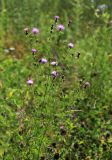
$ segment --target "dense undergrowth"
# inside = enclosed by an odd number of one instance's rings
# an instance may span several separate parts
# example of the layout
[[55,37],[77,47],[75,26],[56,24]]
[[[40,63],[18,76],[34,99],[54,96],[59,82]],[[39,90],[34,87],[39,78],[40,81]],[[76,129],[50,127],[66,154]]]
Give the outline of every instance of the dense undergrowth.
[[[18,1],[13,0],[10,2],[3,0],[0,3],[1,16],[0,17],[0,159],[3,160],[64,160],[111,160],[112,156],[112,108],[112,71],[111,73],[112,65],[112,20],[111,13],[112,1],[101,1],[78,0],[68,1],[55,1],[54,3],[49,0],[45,1],[28,0]],[[39,29],[39,33],[34,34],[31,29],[35,27]],[[60,23],[64,25],[62,30],[56,29]],[[58,14],[60,18],[56,20],[54,16]],[[28,34],[23,30],[28,28]]]

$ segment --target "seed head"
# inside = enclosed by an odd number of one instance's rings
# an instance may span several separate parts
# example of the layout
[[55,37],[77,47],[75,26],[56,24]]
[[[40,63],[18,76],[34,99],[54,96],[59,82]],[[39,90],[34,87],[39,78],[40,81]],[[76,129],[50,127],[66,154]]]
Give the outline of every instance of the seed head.
[[24,27],[24,31],[27,36],[29,29],[27,26],[25,29]]
[[89,88],[90,87],[90,83],[89,82],[85,82],[83,85],[84,88]]
[[15,52],[15,48],[14,47],[10,47],[9,50],[13,52],[14,50]]
[[52,61],[51,64],[53,66],[57,66],[59,64],[55,61]]

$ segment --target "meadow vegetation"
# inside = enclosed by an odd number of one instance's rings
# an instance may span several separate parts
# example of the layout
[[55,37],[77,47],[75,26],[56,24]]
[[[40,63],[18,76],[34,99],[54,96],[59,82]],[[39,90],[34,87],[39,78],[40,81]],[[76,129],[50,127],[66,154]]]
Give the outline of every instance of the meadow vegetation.
[[86,160],[112,160],[112,0],[58,0],[54,1],[48,0],[9,0],[1,0],[0,3],[0,85],[0,160]]

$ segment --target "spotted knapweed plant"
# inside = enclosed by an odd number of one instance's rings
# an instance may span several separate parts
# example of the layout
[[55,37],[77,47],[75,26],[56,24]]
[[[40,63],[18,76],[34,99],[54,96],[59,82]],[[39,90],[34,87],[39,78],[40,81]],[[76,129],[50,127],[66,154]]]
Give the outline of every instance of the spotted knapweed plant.
[[[23,30],[28,40],[28,42],[31,47],[31,64],[28,64],[32,67],[31,70],[33,70],[32,75],[29,76],[27,80],[28,89],[30,94],[29,102],[32,108],[34,108],[37,118],[37,122],[41,127],[37,127],[35,132],[40,132],[38,136],[37,149],[37,153],[36,158],[42,157],[40,156],[43,155],[42,150],[43,149],[47,156],[51,158],[59,157],[64,154],[62,150],[60,153],[53,151],[49,154],[45,150],[44,146],[46,142],[48,146],[50,141],[57,141],[61,147],[61,141],[66,141],[67,130],[67,126],[71,131],[72,127],[70,121],[70,115],[66,113],[68,105],[74,105],[74,101],[70,99],[70,95],[74,96],[74,91],[69,91],[69,88],[73,87],[76,82],[75,70],[75,62],[79,57],[80,53],[76,53],[74,35],[71,39],[67,37],[67,32],[71,29],[70,26],[71,21],[69,20],[67,24],[61,24],[60,21],[61,18],[59,16],[55,16],[51,26],[46,27],[47,32],[43,36],[43,32],[40,28],[32,27],[34,28],[27,27]],[[72,86],[72,80],[71,82],[72,77],[75,77]],[[58,135],[60,131],[60,136]],[[66,119],[65,121],[64,123],[64,119]]]

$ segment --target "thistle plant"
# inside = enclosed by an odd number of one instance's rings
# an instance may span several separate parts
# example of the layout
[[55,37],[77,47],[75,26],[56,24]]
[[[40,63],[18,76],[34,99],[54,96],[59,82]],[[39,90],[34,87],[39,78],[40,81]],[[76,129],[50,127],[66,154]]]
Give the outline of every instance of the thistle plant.
[[[112,156],[111,152],[112,140],[112,136],[111,132],[112,128],[111,121],[112,109],[111,105],[112,89],[111,85],[112,79],[112,45],[111,2],[106,0],[103,3],[99,1],[71,0],[55,1],[47,0],[47,6],[45,0],[27,0],[11,1],[1,0],[0,3],[0,44],[1,48],[0,57],[0,128],[0,159],[7,160],[58,160],[88,160],[93,159],[106,160],[110,160]],[[56,16],[49,18],[56,13]]]
[[[54,122],[55,120],[56,115],[57,117],[59,110],[56,114],[55,112],[56,108],[52,108],[57,105],[55,104],[58,98],[58,100],[63,99],[63,104],[62,108],[63,112],[64,112],[66,105],[66,98],[64,98],[63,93],[64,95],[63,87],[65,82],[63,81],[67,81],[67,77],[71,76],[74,73],[72,68],[74,67],[74,62],[73,58],[77,57],[74,54],[75,50],[74,43],[74,39],[72,39],[72,43],[71,39],[67,39],[66,32],[71,29],[70,28],[67,24],[64,25],[59,22],[61,18],[59,16],[55,16],[54,21],[51,25],[47,31],[45,36],[43,37],[46,39],[42,39],[42,33],[41,29],[35,28],[31,29],[25,28],[24,31],[28,40],[28,41],[32,48],[31,50],[32,54],[31,56],[32,58],[32,64],[33,70],[32,77],[34,77],[34,79],[31,78],[27,80],[27,84],[29,85],[33,85],[33,90],[34,94],[29,95],[31,96],[34,95],[33,100],[34,98],[33,103],[34,102],[32,107],[36,108],[36,103],[38,103],[36,100],[38,95],[38,91],[39,83],[40,85],[39,79],[44,79],[40,81],[44,86],[45,87],[42,95],[41,100],[41,104],[36,111],[36,109],[35,110],[36,114],[37,113],[39,109],[39,112],[42,117],[43,114],[47,118],[46,123],[43,122],[42,136],[40,137],[38,147],[38,154],[36,158],[42,157],[41,156],[41,151],[45,142],[46,136],[47,138],[47,133],[49,130],[49,124]],[[57,132],[56,130],[60,128],[61,128],[62,135],[64,135],[64,131],[66,133],[63,128],[59,126],[58,122],[56,127],[54,131]],[[49,108],[49,101],[51,101],[51,105]],[[54,156],[55,158],[56,154],[55,152]],[[59,93],[59,98],[56,96],[58,96]],[[37,130],[39,129],[38,127]]]

